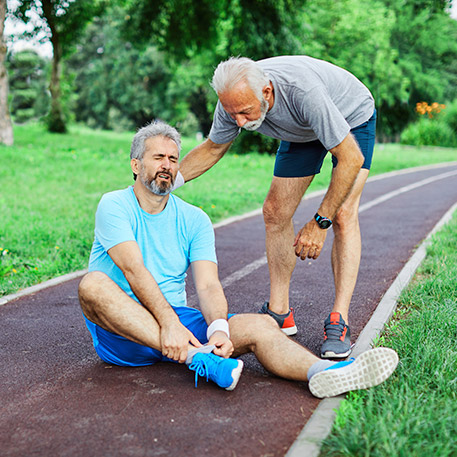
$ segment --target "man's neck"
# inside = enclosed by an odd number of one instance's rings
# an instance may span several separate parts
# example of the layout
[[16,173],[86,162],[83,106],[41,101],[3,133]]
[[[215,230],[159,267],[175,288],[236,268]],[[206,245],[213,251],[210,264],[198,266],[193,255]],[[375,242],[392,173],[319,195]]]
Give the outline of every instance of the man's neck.
[[144,211],[150,214],[157,214],[163,211],[165,208],[169,198],[169,194],[164,196],[158,195],[153,193],[143,185],[139,179],[137,179],[133,187],[133,190],[140,206]]

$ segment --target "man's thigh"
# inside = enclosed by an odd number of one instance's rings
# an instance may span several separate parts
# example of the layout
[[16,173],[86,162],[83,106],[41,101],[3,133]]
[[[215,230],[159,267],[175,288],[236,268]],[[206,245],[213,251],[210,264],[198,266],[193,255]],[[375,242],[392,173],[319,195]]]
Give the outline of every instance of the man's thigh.
[[[163,356],[160,351],[134,342],[104,329],[85,318],[87,327],[92,336],[95,350],[101,359],[107,363],[123,366],[143,366],[152,365],[161,361],[174,361]],[[173,307],[182,324],[191,331],[202,344],[207,343],[206,331],[208,327],[204,318],[200,311],[196,309],[188,307]]]
[[303,143],[297,143],[282,141],[281,142],[276,155],[274,171],[274,176],[280,178],[288,178],[311,177],[320,172],[324,159],[328,151],[326,149],[319,140]]

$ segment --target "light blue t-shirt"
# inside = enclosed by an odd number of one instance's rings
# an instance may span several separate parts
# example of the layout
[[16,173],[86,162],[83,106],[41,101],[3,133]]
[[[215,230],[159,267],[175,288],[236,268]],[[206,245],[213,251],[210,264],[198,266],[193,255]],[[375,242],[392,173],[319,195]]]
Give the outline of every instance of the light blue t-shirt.
[[103,196],[98,206],[95,219],[95,237],[89,261],[89,271],[100,271],[106,274],[130,296],[138,301],[123,273],[112,260],[107,251],[118,244],[128,241],[136,241],[142,253],[144,264],[156,281],[167,301],[173,306],[187,306],[185,287],[186,270],[193,261],[206,260],[217,263],[215,248],[214,231],[209,217],[200,209],[187,203],[171,194],[165,208],[161,213],[153,215],[146,212],[140,207],[132,187],[129,188],[108,193]]

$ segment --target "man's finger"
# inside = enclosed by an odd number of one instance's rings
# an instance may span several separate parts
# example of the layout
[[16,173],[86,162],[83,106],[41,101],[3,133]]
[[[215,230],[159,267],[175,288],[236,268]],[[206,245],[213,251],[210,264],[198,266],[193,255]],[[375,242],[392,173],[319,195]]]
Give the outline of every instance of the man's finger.
[[190,332],[190,336],[189,341],[193,346],[197,347],[201,347],[203,346],[201,342]]

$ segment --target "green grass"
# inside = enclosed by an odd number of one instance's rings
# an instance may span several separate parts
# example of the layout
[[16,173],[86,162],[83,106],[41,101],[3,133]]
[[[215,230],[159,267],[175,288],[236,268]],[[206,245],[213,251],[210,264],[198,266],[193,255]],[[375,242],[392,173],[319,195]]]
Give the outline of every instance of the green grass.
[[[49,134],[38,124],[15,126],[15,144],[11,147],[0,146],[1,165],[0,170],[0,296],[59,275],[86,268],[93,237],[94,215],[98,201],[105,192],[125,187],[133,183],[129,161],[129,150],[133,133],[121,133],[91,130],[85,127],[73,126],[67,135]],[[273,170],[274,156],[251,154],[240,155],[228,154],[213,169],[178,190],[177,194],[189,202],[203,208],[210,216],[213,222],[260,207],[269,188]],[[446,161],[457,160],[457,149],[416,148],[394,145],[383,145],[376,148],[372,174],[413,166]],[[310,191],[325,187],[329,183],[331,166],[327,160],[321,173],[312,183]],[[197,144],[194,139],[183,138],[183,155]]]
[[428,456],[450,457],[457,455],[457,301],[457,213],[449,224],[434,237],[426,258],[407,291],[402,295],[397,313],[380,339],[380,345],[391,347],[399,353],[400,363],[395,373],[387,382],[376,388],[351,394],[341,403],[331,435],[325,440],[321,456],[419,457]]

